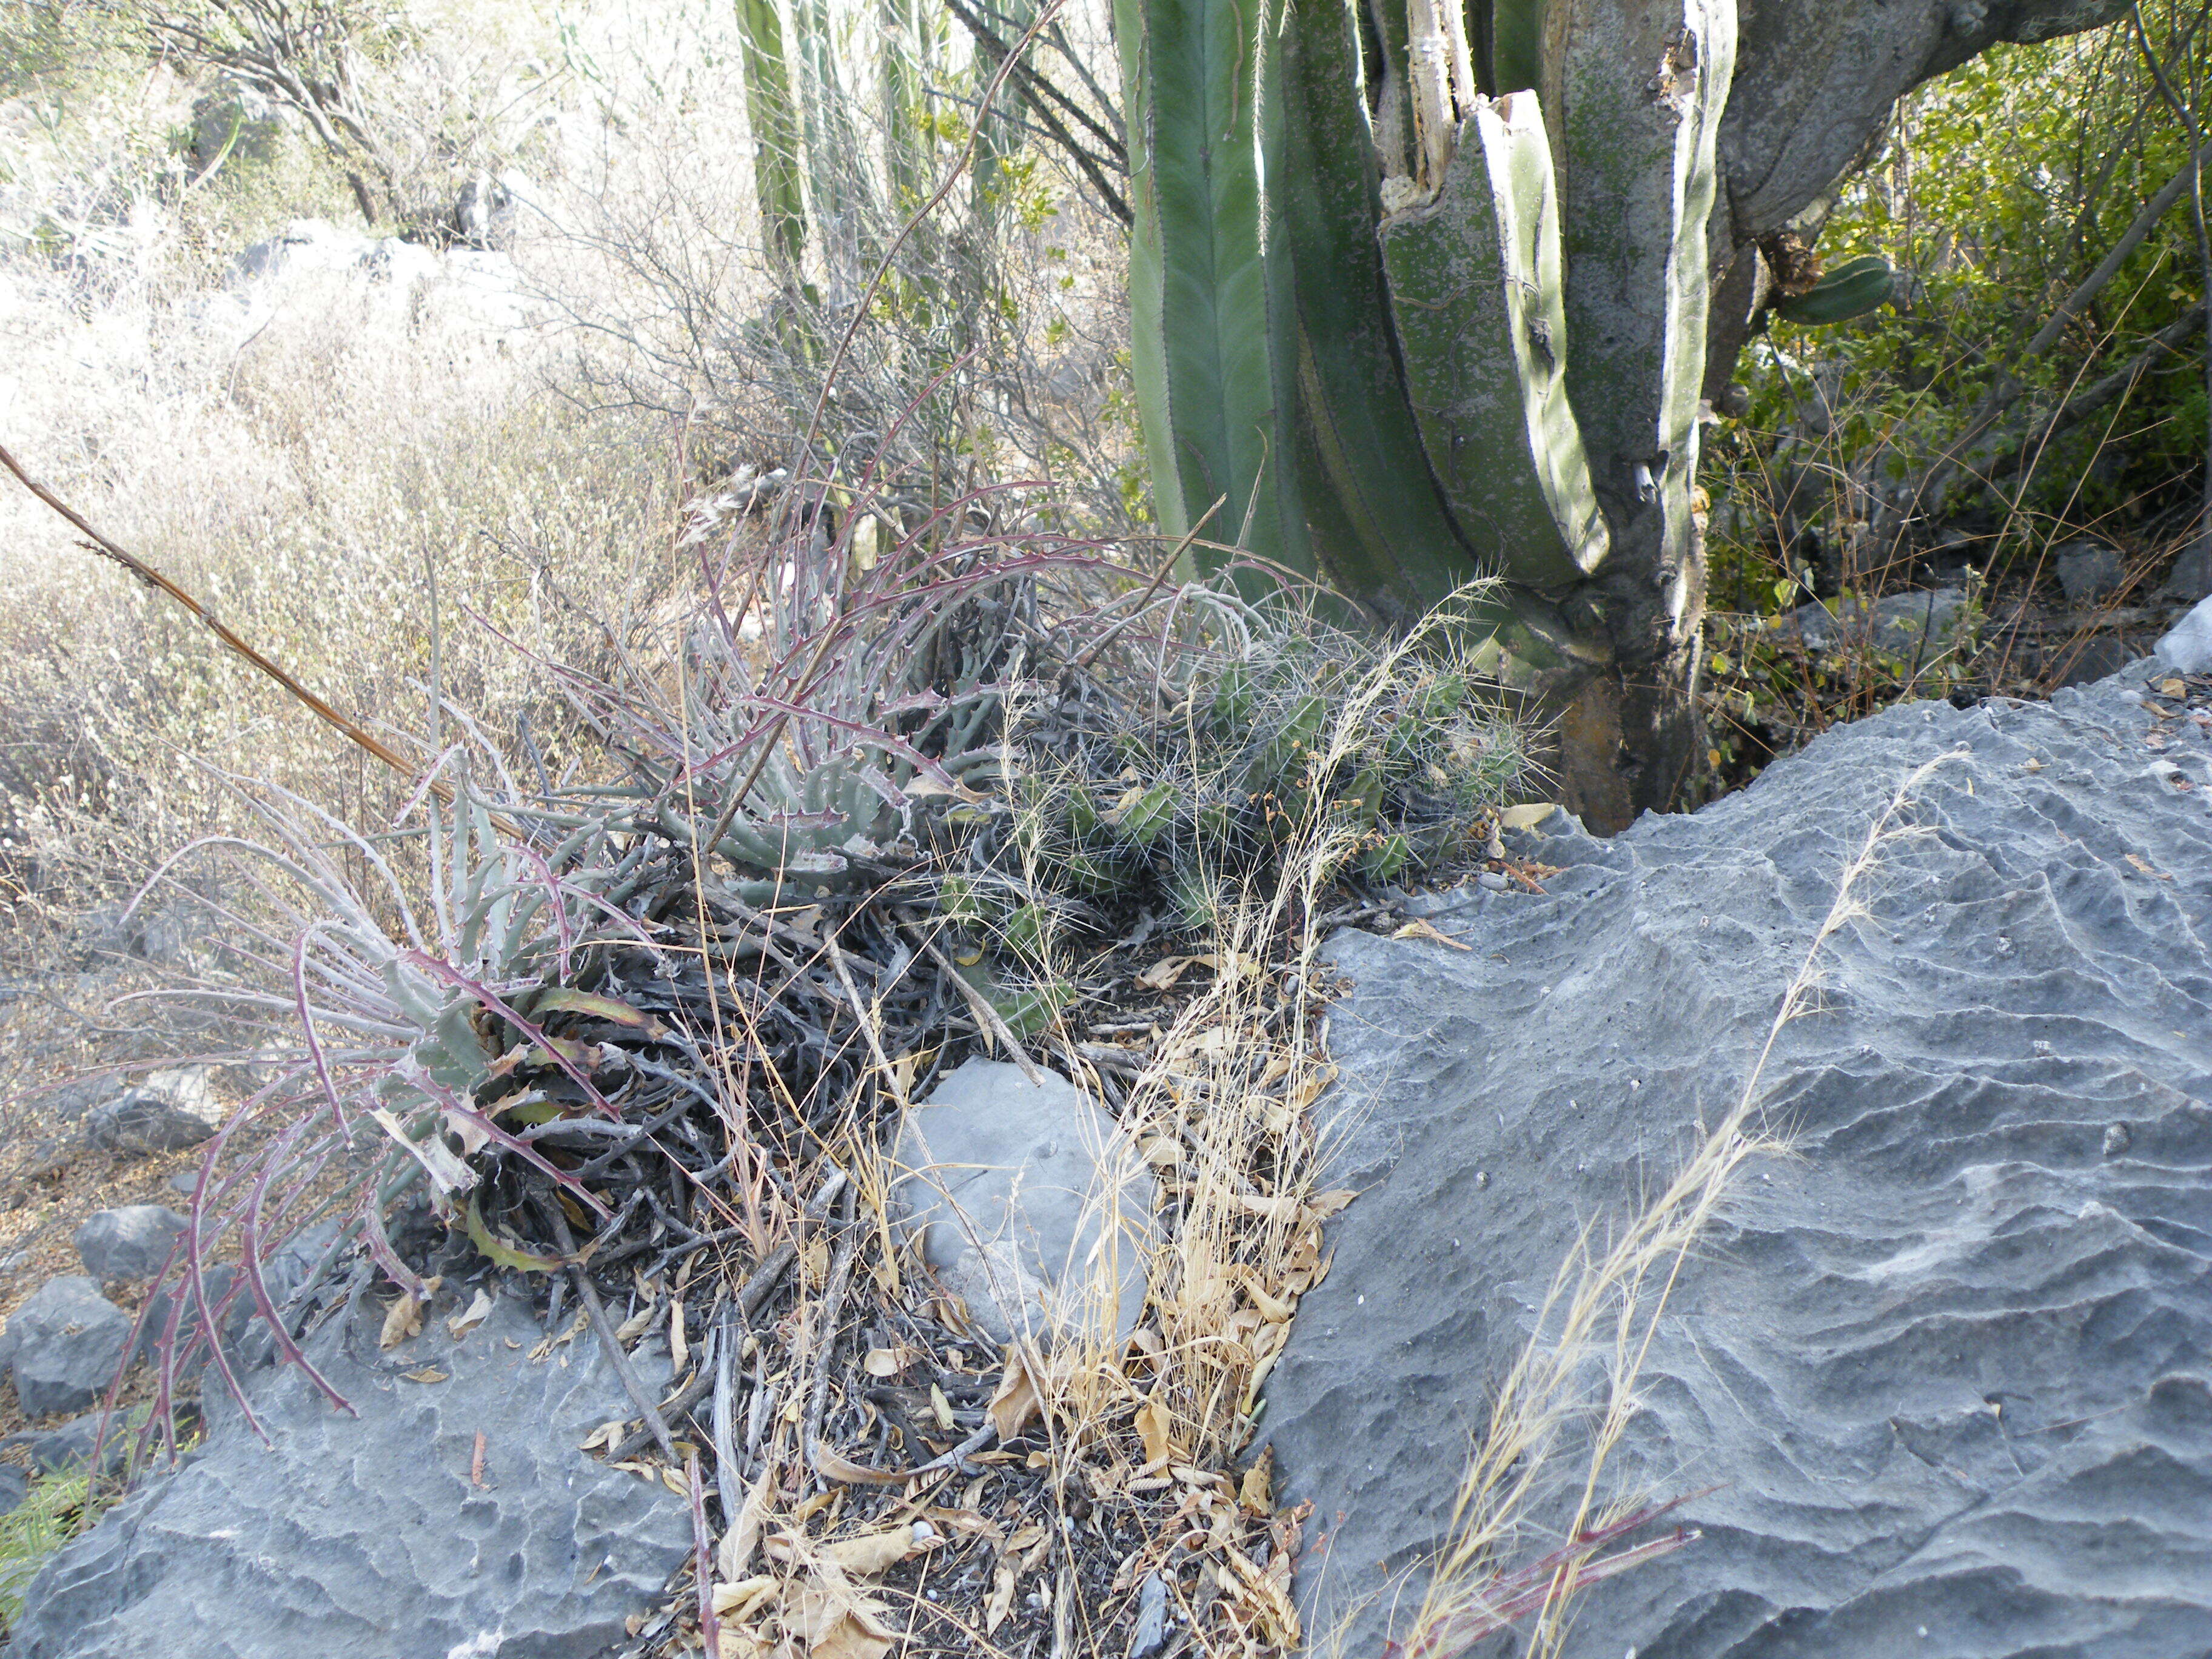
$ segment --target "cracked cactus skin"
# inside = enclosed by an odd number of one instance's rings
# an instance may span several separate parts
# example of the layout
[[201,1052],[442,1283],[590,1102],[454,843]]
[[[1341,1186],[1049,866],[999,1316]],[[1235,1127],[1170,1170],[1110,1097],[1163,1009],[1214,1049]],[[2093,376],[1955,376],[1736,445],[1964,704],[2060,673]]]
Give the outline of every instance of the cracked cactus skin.
[[1494,102],[1482,99],[1459,131],[1455,154],[1437,198],[1392,215],[1381,227],[1394,314],[1408,387],[1431,465],[1470,543],[1521,583],[1543,589],[1566,589],[1594,572],[1607,556],[1610,538],[1599,512],[1566,383],[1567,327],[1561,300],[1559,216],[1544,125],[1534,94],[1523,92]]
[[1705,368],[1709,283],[1707,236],[1717,186],[1716,143],[1734,71],[1737,29],[1735,0],[1552,0],[1565,12],[1558,72],[1565,114],[1559,134],[1566,327],[1574,349],[1568,386],[1589,448],[1595,485],[1616,530],[1633,535],[1661,573],[1681,573],[1692,562],[1689,496],[1698,459],[1697,408]]

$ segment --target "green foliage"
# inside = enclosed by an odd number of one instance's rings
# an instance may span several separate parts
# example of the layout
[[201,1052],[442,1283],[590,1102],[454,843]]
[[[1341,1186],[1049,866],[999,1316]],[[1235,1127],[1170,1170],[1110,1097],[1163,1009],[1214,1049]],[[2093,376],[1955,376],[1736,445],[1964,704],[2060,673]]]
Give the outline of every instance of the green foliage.
[[[1887,306],[1846,322],[1808,313],[1824,290],[1777,306],[1771,331],[1748,351],[1741,370],[1753,400],[1742,425],[1718,444],[1705,482],[1717,500],[1715,600],[1753,611],[1785,562],[1826,563],[1829,581],[1870,577],[1849,550],[1854,526],[1946,452],[1991,384],[2009,374],[2027,388],[1996,436],[2007,444],[1986,466],[2002,522],[1978,555],[1985,569],[2100,520],[2106,532],[2195,501],[2203,471],[2202,345],[2157,352],[2128,395],[2048,443],[2018,447],[2036,418],[2144,352],[2149,337],[2203,304],[2203,280],[2185,194],[2052,348],[2028,360],[2020,351],[2185,161],[2188,135],[2160,95],[2132,35],[2123,27],[2030,46],[2001,46],[1922,88],[1901,105],[1890,144],[1873,165],[1843,185],[1819,238],[1832,284],[1885,262],[1896,270]],[[2212,80],[2212,33],[2190,26],[2199,8],[2175,0],[2145,5],[2144,24],[2182,93]],[[1793,476],[1809,467],[1822,487],[1795,488]]]
[[93,1496],[86,1473],[34,1476],[23,1502],[0,1519],[0,1632],[4,1632],[21,1613],[24,1592],[46,1561],[69,1540],[91,1526],[112,1499],[112,1496]]

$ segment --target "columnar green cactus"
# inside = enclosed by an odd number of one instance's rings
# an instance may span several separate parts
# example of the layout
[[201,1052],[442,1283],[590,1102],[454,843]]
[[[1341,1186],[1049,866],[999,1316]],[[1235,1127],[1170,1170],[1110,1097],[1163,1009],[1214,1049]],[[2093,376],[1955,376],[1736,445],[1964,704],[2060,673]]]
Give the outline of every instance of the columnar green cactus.
[[[1619,648],[1621,582],[1638,594],[1694,564],[1689,504],[1705,295],[1705,235],[1714,196],[1714,134],[1734,59],[1735,0],[1478,0],[1473,33],[1459,0],[1349,0],[1294,9],[1281,0],[1118,0],[1116,18],[1131,131],[1146,137],[1133,158],[1134,363],[1163,529],[1179,534],[1220,500],[1214,538],[1302,573],[1319,572],[1386,619],[1402,622],[1479,572],[1505,576],[1504,598],[1486,614],[1504,671],[1533,679],[1562,703]],[[1694,592],[1679,581],[1659,606],[1673,627]]]

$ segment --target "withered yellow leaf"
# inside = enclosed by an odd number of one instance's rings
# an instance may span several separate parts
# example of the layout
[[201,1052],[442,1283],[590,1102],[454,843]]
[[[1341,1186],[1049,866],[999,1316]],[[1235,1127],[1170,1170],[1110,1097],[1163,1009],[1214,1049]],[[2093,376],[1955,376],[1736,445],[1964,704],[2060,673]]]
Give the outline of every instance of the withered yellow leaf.
[[465,1312],[446,1322],[448,1331],[457,1340],[465,1336],[484,1321],[493,1310],[493,1303],[483,1289],[479,1288]]
[[389,1304],[380,1337],[380,1349],[387,1351],[420,1333],[423,1304],[410,1293],[404,1293]]
[[1391,936],[1394,939],[1421,939],[1442,944],[1462,951],[1471,951],[1473,947],[1462,941],[1446,935],[1425,921],[1416,919],[1407,922],[1395,930]]
[[1172,1455],[1171,1418],[1164,1406],[1156,1399],[1148,1398],[1135,1413],[1135,1425],[1143,1443],[1148,1464],[1164,1463]]
[[987,1602],[985,1613],[986,1636],[994,1634],[1009,1613],[1017,1583],[1017,1575],[1012,1563],[1002,1562],[997,1568],[992,1590]]
[[1039,1393],[1018,1350],[1009,1348],[1002,1378],[987,1409],[1000,1443],[1006,1444],[1018,1438],[1028,1424],[1041,1414],[1042,1404]]

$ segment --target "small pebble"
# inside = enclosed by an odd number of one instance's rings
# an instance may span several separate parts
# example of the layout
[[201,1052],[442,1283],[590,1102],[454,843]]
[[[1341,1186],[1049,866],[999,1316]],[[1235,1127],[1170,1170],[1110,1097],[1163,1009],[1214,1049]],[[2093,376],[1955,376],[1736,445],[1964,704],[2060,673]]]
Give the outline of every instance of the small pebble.
[[1509,878],[1502,872],[1486,871],[1480,873],[1477,878],[1478,884],[1486,890],[1493,891],[1504,891],[1510,885]]
[[2132,1134],[2124,1123],[2115,1123],[2109,1126],[2103,1137],[2102,1150],[2105,1156],[2111,1157],[2124,1153],[2131,1146]]

